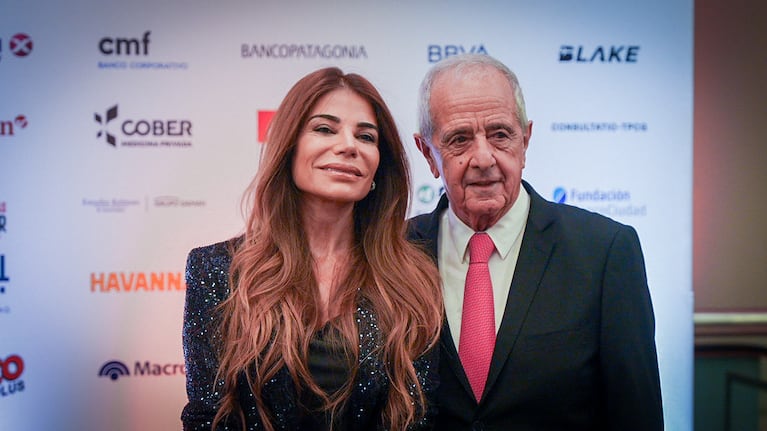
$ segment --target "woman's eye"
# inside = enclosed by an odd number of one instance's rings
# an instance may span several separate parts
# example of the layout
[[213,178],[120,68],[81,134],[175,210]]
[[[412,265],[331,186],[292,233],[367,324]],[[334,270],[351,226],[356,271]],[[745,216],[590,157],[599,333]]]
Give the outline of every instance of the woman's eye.
[[324,134],[331,134],[334,132],[333,131],[330,127],[323,125],[321,125],[314,128],[315,133],[316,132]]
[[361,134],[359,137],[361,140],[372,143],[376,143],[377,141],[377,139],[375,135],[369,134]]

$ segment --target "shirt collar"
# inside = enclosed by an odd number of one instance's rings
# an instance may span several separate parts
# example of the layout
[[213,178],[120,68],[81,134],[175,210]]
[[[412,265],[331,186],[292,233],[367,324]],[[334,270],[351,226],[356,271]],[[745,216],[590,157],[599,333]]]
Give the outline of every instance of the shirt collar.
[[[524,229],[529,211],[529,194],[520,183],[520,191],[515,202],[509,210],[503,215],[499,221],[485,231],[491,238],[501,259],[506,259],[515,241]],[[469,259],[468,250],[468,243],[471,237],[476,232],[457,217],[450,205],[447,212],[448,224],[449,242],[456,256],[462,256],[463,263],[467,263]]]

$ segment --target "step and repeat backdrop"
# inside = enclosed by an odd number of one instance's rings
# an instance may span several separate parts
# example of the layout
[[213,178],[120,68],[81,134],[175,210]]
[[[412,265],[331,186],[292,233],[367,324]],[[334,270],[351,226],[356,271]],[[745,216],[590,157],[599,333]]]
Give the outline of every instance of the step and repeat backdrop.
[[243,230],[241,195],[255,172],[267,122],[291,85],[308,72],[331,65],[366,76],[376,85],[393,111],[409,151],[414,181],[411,214],[431,211],[441,193],[440,182],[433,179],[411,139],[416,127],[416,92],[422,76],[436,61],[462,52],[489,53],[507,64],[519,75],[534,125],[524,177],[546,198],[599,212],[636,227],[642,241],[654,304],[667,430],[691,430],[692,356],[691,227],[692,154],[692,1],[443,1],[203,1],[0,0],[0,429],[164,430],[180,428],[179,414],[186,401],[181,341],[185,257],[191,248],[230,238]]

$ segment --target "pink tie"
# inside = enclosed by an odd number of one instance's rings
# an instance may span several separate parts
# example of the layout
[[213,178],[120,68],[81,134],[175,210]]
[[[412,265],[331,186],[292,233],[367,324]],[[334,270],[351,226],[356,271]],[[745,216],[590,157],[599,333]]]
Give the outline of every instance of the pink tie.
[[488,264],[488,260],[495,248],[493,241],[487,233],[479,232],[473,235],[469,242],[470,262],[465,285],[461,328],[459,346],[459,356],[477,401],[479,402],[483,393],[489,370],[496,337],[493,293]]

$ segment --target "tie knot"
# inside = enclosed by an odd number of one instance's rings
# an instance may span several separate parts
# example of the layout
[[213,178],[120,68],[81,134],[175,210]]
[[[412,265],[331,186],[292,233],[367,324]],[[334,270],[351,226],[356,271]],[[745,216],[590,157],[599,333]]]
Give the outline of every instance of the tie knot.
[[495,249],[495,246],[492,240],[488,234],[484,232],[476,232],[470,239],[469,243],[470,263],[487,263],[490,256]]

